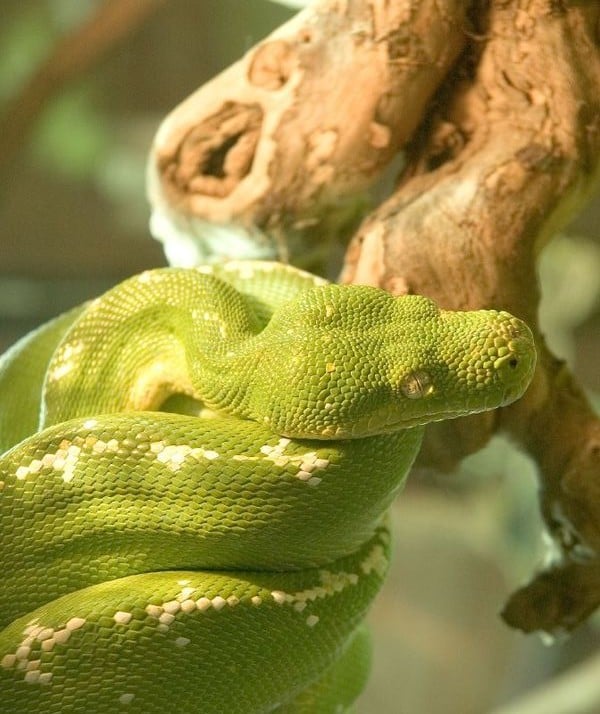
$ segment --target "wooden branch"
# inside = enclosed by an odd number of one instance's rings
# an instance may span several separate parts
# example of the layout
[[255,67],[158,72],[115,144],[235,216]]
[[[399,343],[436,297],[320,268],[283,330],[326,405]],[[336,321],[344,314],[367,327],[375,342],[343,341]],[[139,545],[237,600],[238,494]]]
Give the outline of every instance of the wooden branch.
[[165,0],[106,0],[91,18],[58,41],[52,52],[36,71],[4,113],[0,121],[0,164],[8,166],[24,144],[33,126],[47,103],[69,83],[86,72],[92,65],[114,45],[125,38],[162,4]]
[[150,163],[150,189],[155,211],[192,227],[196,219],[268,231],[297,229],[309,222],[324,226],[336,205],[374,181],[401,147],[407,146],[407,166],[392,196],[365,219],[347,251],[342,281],[379,285],[396,294],[419,293],[433,297],[444,309],[504,308],[528,321],[535,333],[540,356],[536,376],[525,398],[503,410],[429,427],[420,462],[448,470],[502,429],[533,456],[539,465],[543,515],[561,550],[561,559],[513,598],[504,612],[508,623],[523,630],[573,628],[600,603],[600,423],[566,367],[551,355],[537,326],[538,290],[535,264],[542,246],[588,196],[600,173],[600,4],[555,0],[499,0],[468,3],[449,0],[317,0],[225,72],[191,96],[166,119],[156,138]]
[[415,130],[432,95],[461,50],[466,38],[460,30],[465,8],[464,0],[415,0],[411,3],[358,0],[317,0],[251,50],[243,58],[185,100],[165,120],[156,137],[150,159],[150,195],[155,211],[162,211],[179,223],[186,216],[223,224],[235,223],[269,232],[319,224],[340,199],[358,193],[376,178]]
[[394,195],[367,218],[348,250],[343,280],[376,284],[398,293],[411,292],[429,295],[447,309],[504,308],[528,321],[535,331],[540,361],[534,381],[524,399],[492,417],[488,414],[430,428],[421,460],[449,468],[500,429],[509,433],[539,463],[543,516],[562,549],[564,559],[515,595],[504,612],[508,623],[523,630],[572,628],[600,605],[600,422],[566,367],[550,354],[536,325],[539,299],[535,268],[538,252],[555,230],[567,220],[598,180],[600,149],[600,55],[596,33],[600,12],[598,4],[578,5],[537,1],[526,3],[514,1],[491,4],[489,11],[478,13],[475,39],[413,145],[408,166]]

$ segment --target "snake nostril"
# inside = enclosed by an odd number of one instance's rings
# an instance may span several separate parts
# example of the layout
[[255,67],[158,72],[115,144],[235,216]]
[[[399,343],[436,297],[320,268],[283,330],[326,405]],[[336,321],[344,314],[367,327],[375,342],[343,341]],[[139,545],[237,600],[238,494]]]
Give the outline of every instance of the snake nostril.
[[519,360],[515,357],[512,357],[508,362],[508,364],[511,369],[515,369],[518,365],[519,364]]

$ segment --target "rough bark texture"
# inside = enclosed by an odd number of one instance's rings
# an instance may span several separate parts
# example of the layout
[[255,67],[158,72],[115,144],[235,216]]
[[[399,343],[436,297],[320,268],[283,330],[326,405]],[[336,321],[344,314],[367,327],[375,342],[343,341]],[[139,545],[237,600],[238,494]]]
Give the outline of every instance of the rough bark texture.
[[181,224],[187,216],[222,224],[240,224],[255,234],[272,236],[312,227],[314,232],[331,223],[331,212],[336,206],[342,215],[346,212],[343,199],[354,195],[373,182],[412,135],[426,112],[429,100],[465,44],[464,26],[465,0],[372,3],[367,0],[323,0],[297,15],[221,74],[189,97],[167,117],[156,136],[149,168],[150,195],[154,206]]
[[571,629],[600,605],[600,422],[567,368],[550,353],[537,326],[538,291],[535,262],[543,245],[580,205],[598,178],[600,150],[600,3],[563,0],[494,0],[469,3],[457,0],[318,0],[187,100],[168,117],[157,136],[150,166],[152,199],[164,212],[254,228],[267,233],[327,223],[326,213],[374,181],[403,146],[408,162],[391,196],[365,218],[349,245],[341,280],[381,286],[396,294],[419,293],[433,297],[444,309],[503,308],[528,321],[536,335],[540,362],[533,382],[524,399],[498,412],[442,423],[429,429],[421,463],[448,470],[502,429],[530,454],[539,465],[542,511],[561,553],[551,568],[513,596],[503,614],[508,623],[525,631]]

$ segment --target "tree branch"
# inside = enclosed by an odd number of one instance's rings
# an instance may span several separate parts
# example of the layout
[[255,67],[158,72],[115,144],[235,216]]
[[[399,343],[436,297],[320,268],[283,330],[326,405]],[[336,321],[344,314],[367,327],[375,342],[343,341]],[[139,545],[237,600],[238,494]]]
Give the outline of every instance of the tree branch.
[[[528,321],[536,335],[540,363],[532,386],[520,402],[491,416],[472,417],[468,422],[469,440],[462,438],[466,426],[459,421],[430,428],[422,459],[450,467],[500,429],[508,432],[538,463],[542,485],[542,513],[565,558],[512,598],[504,613],[508,623],[523,630],[572,628],[600,604],[600,422],[566,367],[551,355],[536,325],[539,299],[535,265],[541,247],[591,191],[598,178],[600,148],[600,59],[596,33],[600,7],[558,5],[540,1],[525,3],[514,1],[492,4],[489,11],[477,13],[477,39],[470,47],[412,147],[408,167],[394,195],[367,218],[348,249],[344,280],[382,285],[394,292],[419,292],[435,298],[443,307],[453,309],[495,308],[507,310]],[[577,572],[577,578],[571,581],[565,576]]]
[[154,211],[164,213],[167,219],[194,232],[194,217],[220,224],[234,223],[270,236],[311,226],[314,233],[332,218],[328,213],[361,191],[378,177],[416,128],[431,97],[463,47],[466,37],[459,31],[465,12],[464,0],[404,2],[322,0],[314,2],[256,46],[241,59],[188,98],[167,117],[156,136],[150,159],[150,194]]

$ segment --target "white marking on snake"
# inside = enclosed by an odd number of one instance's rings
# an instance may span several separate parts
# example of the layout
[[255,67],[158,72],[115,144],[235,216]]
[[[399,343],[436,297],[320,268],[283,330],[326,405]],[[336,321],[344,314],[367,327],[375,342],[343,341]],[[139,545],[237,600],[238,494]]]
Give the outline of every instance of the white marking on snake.
[[199,447],[192,448],[188,445],[165,445],[164,441],[159,441],[150,443],[150,451],[156,455],[156,460],[166,465],[171,471],[175,472],[179,470],[189,456],[197,461],[204,459],[208,461],[216,459],[220,456],[216,451]]
[[[359,583],[359,574],[354,572],[333,572],[326,570],[320,570],[319,575],[320,584],[294,593],[286,593],[282,591],[272,591],[271,596],[278,605],[290,604],[296,612],[303,613],[308,603],[329,597],[341,592],[348,587],[355,586]],[[360,570],[365,576],[375,572],[380,576],[384,576],[388,563],[382,544],[385,540],[387,533],[380,533],[381,541],[373,546],[359,565]],[[307,626],[312,627],[320,620],[318,616],[312,614],[306,620]],[[259,596],[254,596],[250,601],[257,606],[262,602]]]
[[208,603],[204,608],[204,602],[199,604],[190,597],[196,592],[197,588],[188,586],[189,580],[181,580],[177,583],[183,586],[181,592],[173,599],[166,601],[160,605],[154,604],[148,604],[145,609],[147,614],[158,621],[158,629],[164,632],[168,631],[170,625],[175,621],[177,613],[180,611],[186,614],[190,614],[197,609],[202,610],[207,609],[212,606],[212,602],[206,598],[200,598]]
[[119,702],[122,704],[128,704],[132,702],[135,697],[135,694],[131,693],[123,693],[119,698]]
[[68,640],[71,634],[71,631],[65,628],[58,631],[54,634],[54,639],[57,644],[65,644]]
[[199,611],[203,612],[207,610],[211,607],[211,602],[208,598],[204,597],[202,597],[196,601],[196,606]]
[[222,609],[225,605],[226,604],[226,600],[220,596],[216,596],[212,598],[211,603],[213,608],[218,611]]
[[[74,477],[74,473],[81,451],[81,447],[72,444],[68,447],[62,470],[62,478],[65,483],[70,482]],[[57,470],[56,465],[56,460],[53,467]]]
[[84,343],[80,341],[66,345],[60,356],[60,363],[52,370],[48,374],[48,379],[51,381],[57,381],[72,371],[76,364],[76,358],[84,349]]
[[86,622],[86,618],[76,617],[72,617],[66,624],[66,629],[70,631],[76,630],[82,627]]
[[[23,640],[18,644],[14,653],[6,654],[0,662],[1,666],[6,669],[15,668],[23,673],[25,683],[48,685],[52,680],[52,672],[41,672],[41,659],[29,659],[32,652],[32,646],[38,641],[43,652],[48,652],[57,644],[65,644],[73,632],[83,626],[86,622],[85,618],[74,617],[67,622],[64,629],[56,629],[37,624],[37,620],[31,621],[23,631]],[[36,649],[36,654],[40,651]]]
[[151,442],[150,445],[150,451],[153,453],[157,454],[161,452],[164,448],[165,446],[165,442],[163,441],[158,441],[156,442]]
[[387,569],[388,562],[382,545],[375,544],[364,560],[361,562],[360,567],[362,571],[365,575],[369,575],[371,572],[375,571],[378,575],[383,576]]
[[[56,472],[61,472],[64,481],[68,482],[73,479],[75,470],[81,451],[81,446],[65,439],[59,444],[59,448],[54,453],[50,452],[46,453],[41,459],[33,459],[27,464],[23,464],[17,468],[15,475],[18,480],[24,480],[30,475],[36,474],[43,470],[52,468]],[[80,437],[75,438],[82,445],[85,441]]]
[[175,600],[164,602],[163,607],[163,611],[171,615],[176,615],[179,611],[181,607],[181,603]]
[[18,660],[22,660],[27,659],[32,648],[28,645],[21,644],[17,649],[15,654]]
[[16,478],[19,480],[24,480],[29,474],[30,473],[28,468],[24,466],[19,466],[16,471]]
[[0,662],[0,664],[4,669],[9,669],[15,666],[16,660],[16,654],[10,653],[5,655]]
[[311,486],[317,486],[323,479],[312,474],[316,470],[325,470],[330,464],[330,460],[318,457],[316,452],[313,451],[300,454],[289,455],[284,453],[291,440],[287,438],[280,438],[277,445],[265,444],[259,448],[260,455],[255,456],[244,454],[237,454],[232,456],[233,459],[239,461],[256,461],[262,459],[270,461],[275,465],[283,468],[290,464],[297,466],[298,470],[295,477]]
[[245,279],[250,279],[254,277],[255,272],[253,267],[249,264],[245,264],[242,262],[238,263],[227,264],[227,262],[223,267],[225,272],[236,272],[240,278]]
[[152,604],[148,604],[145,609],[148,615],[149,615],[154,618],[158,619],[160,615],[162,612],[162,607]]
[[282,604],[286,602],[286,593],[282,591],[273,591],[271,594],[273,598],[277,604]]
[[196,610],[196,605],[195,601],[191,599],[186,599],[188,600],[184,600],[181,604],[181,609],[183,613],[189,614]]
[[163,625],[170,625],[174,620],[176,614],[181,611],[188,615],[196,609],[202,612],[212,608],[218,611],[224,608],[225,604],[233,607],[239,603],[239,599],[236,595],[231,595],[226,599],[218,595],[210,599],[204,596],[195,601],[190,597],[198,588],[185,587],[175,601],[171,600],[159,605],[150,604],[146,606],[146,612],[152,617],[156,619]]
[[94,453],[101,454],[105,452],[107,447],[107,443],[103,440],[97,439],[92,445],[92,450]]
[[54,633],[54,628],[42,628],[35,636],[38,641],[42,642],[49,639],[53,637]]
[[129,624],[133,617],[132,613],[122,611],[118,611],[114,614],[113,618],[116,624],[125,625]]

